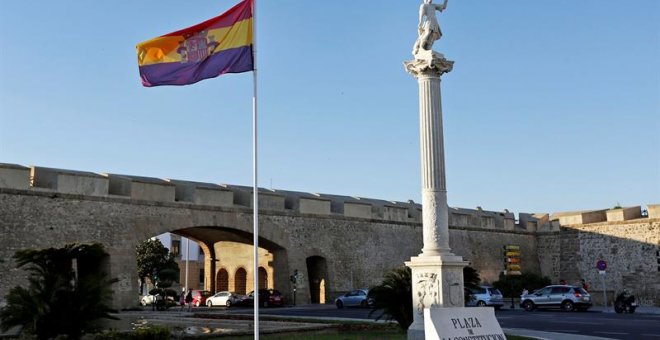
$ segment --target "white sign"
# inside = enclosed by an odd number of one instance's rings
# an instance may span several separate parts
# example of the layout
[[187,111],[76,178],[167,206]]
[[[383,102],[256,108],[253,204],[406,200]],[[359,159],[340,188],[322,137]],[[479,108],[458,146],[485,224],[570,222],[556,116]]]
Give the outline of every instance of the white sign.
[[599,273],[601,275],[605,275],[606,273],[606,271],[604,270],[600,270]]
[[424,309],[424,317],[425,339],[428,340],[507,340],[496,318],[492,307],[475,307],[471,308],[459,307],[452,308],[434,307]]

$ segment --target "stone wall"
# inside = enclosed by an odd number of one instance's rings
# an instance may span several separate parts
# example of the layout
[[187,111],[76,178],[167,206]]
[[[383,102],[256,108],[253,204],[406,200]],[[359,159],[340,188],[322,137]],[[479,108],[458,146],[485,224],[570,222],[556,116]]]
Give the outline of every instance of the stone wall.
[[624,288],[631,289],[644,305],[660,305],[660,270],[657,253],[660,248],[660,219],[639,218],[627,221],[566,225],[558,232],[549,233],[538,236],[538,253],[542,274],[548,276],[555,282],[563,279],[570,283],[576,283],[583,279],[587,281],[596,302],[601,304],[603,293],[603,278],[596,267],[597,260],[605,260],[608,265],[604,279],[608,295],[613,296]]
[[[205,287],[212,290],[218,260],[222,261],[222,251],[214,245],[223,242],[252,243],[252,187],[238,186],[45,168],[0,163],[0,256],[6,262],[0,262],[0,296],[4,296],[10,287],[26,283],[24,271],[15,269],[12,255],[19,249],[55,247],[74,242],[101,242],[111,255],[110,274],[120,280],[114,287],[114,304],[118,308],[134,306],[138,300],[135,254],[135,244],[168,231],[200,242],[205,258]],[[396,202],[356,197],[260,189],[260,246],[268,257],[269,283],[290,298],[292,287],[289,277],[296,268],[305,277],[324,275],[313,279],[324,279],[325,301],[332,301],[337,295],[355,288],[365,288],[379,282],[386,271],[399,266],[420,253],[422,246],[421,206],[413,202]],[[487,284],[494,281],[503,267],[503,245],[517,245],[521,247],[523,270],[541,273],[555,279],[598,281],[592,269],[595,257],[601,256],[612,263],[611,287],[620,288],[633,277],[639,278],[634,288],[641,289],[642,298],[657,304],[658,280],[655,264],[658,258],[650,255],[658,249],[658,220],[638,214],[639,207],[623,208],[619,211],[595,211],[564,213],[555,215],[520,213],[518,222],[513,213],[488,211],[477,209],[449,208],[450,245],[454,252],[469,261]],[[310,302],[310,281],[302,280],[298,285],[298,302]],[[649,205],[649,216],[656,216],[658,205]],[[308,268],[308,258],[319,264],[318,268]],[[566,226],[561,221],[589,223]]]

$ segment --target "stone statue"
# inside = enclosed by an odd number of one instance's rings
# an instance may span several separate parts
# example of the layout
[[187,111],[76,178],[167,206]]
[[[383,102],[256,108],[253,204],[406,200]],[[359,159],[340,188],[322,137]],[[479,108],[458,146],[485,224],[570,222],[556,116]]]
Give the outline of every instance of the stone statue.
[[442,35],[435,11],[443,12],[446,9],[448,0],[444,0],[442,5],[433,4],[431,0],[424,0],[424,3],[420,5],[419,14],[418,38],[415,43],[413,49],[412,54],[416,56],[421,48],[422,50],[431,51],[434,41],[439,40]]

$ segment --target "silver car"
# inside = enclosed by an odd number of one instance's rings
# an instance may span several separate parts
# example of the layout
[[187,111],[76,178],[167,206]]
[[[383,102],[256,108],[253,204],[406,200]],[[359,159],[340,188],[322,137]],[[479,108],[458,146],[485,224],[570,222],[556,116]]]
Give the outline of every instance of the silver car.
[[346,306],[352,306],[367,307],[372,305],[373,301],[368,298],[368,289],[357,289],[359,290],[354,290],[342,295],[335,299],[335,303],[337,307],[341,309]]
[[531,311],[538,308],[560,308],[565,311],[575,311],[573,310],[585,311],[592,306],[591,296],[583,288],[565,285],[550,285],[529,294],[521,296],[521,302],[520,306],[527,311]]
[[466,306],[475,306],[482,307],[491,306],[498,310],[503,306],[504,302],[502,293],[497,289],[492,287],[486,286],[480,286],[476,288],[465,288],[466,295],[469,294],[470,298],[466,303]]

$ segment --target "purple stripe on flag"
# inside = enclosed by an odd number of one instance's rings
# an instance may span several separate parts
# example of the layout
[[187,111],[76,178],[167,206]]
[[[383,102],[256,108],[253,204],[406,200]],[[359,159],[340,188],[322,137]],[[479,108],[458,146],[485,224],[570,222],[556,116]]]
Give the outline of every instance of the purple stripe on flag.
[[201,62],[195,63],[187,63],[175,62],[146,65],[139,68],[142,83],[145,87],[149,87],[163,85],[186,85],[195,83],[208,78],[213,78],[226,73],[238,73],[252,71],[253,67],[252,45],[221,51],[210,56]]

